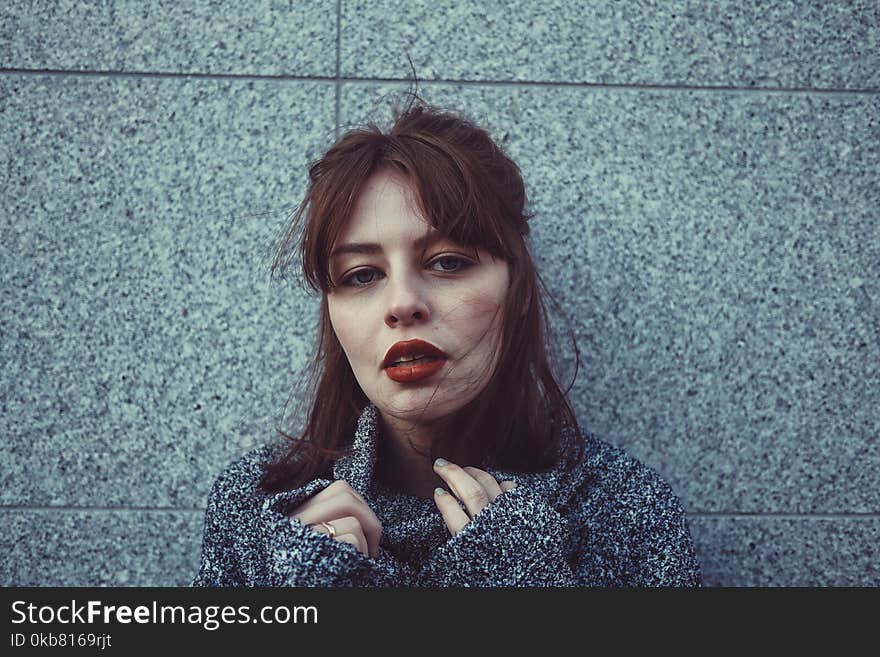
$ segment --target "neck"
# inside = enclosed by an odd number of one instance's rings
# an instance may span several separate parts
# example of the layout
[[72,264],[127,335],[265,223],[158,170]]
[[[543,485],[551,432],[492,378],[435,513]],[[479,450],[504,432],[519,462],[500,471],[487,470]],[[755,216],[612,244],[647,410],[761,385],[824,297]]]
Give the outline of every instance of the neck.
[[409,425],[405,427],[395,422],[387,422],[383,419],[380,423],[380,435],[377,441],[377,460],[375,474],[377,479],[393,490],[405,494],[423,498],[433,498],[433,491],[438,486],[444,486],[444,481],[433,471],[433,463],[430,457],[430,447],[433,439],[429,431],[424,428]]

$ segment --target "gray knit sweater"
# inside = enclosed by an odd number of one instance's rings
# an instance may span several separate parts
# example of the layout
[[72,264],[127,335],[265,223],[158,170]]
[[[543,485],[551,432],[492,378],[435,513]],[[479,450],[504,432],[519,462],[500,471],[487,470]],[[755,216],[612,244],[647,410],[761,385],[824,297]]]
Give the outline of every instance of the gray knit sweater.
[[[379,557],[371,560],[355,548],[288,519],[287,514],[332,482],[318,478],[298,488],[269,496],[258,489],[262,462],[272,458],[283,445],[267,445],[252,451],[226,468],[214,482],[207,504],[200,570],[192,582],[194,586],[290,586],[313,587],[370,586],[521,586],[700,586],[700,574],[684,513],[672,491],[656,472],[587,432],[584,463],[568,474],[559,467],[544,473],[526,474],[483,468],[498,480],[515,480],[518,487],[497,497],[452,537],[433,501],[397,493],[372,478],[376,452],[378,410],[370,403],[359,417],[351,453],[334,462],[333,477],[344,480],[363,497],[382,523]],[[570,440],[576,433],[566,427],[563,439]]]

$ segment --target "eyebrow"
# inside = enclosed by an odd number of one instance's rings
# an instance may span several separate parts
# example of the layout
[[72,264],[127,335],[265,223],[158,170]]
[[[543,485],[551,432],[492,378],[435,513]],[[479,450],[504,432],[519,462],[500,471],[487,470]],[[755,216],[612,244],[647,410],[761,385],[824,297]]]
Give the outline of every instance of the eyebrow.
[[[372,255],[382,253],[383,250],[381,245],[374,243],[350,243],[337,246],[331,253],[330,257],[331,259],[344,254],[370,254]],[[418,249],[425,248],[438,241],[445,239],[443,235],[438,231],[432,231],[416,239],[412,244],[413,248]]]

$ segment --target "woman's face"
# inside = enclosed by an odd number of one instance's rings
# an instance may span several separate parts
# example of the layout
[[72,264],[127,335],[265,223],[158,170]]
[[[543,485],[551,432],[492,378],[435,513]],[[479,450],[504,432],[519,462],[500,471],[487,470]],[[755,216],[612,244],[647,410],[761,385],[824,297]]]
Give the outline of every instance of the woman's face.
[[[454,412],[474,398],[486,386],[498,362],[493,355],[498,342],[503,318],[502,306],[509,282],[508,264],[479,249],[477,263],[463,247],[447,239],[430,243],[423,255],[418,239],[437,232],[418,215],[407,184],[399,175],[386,171],[377,172],[365,186],[350,221],[333,247],[329,272],[336,286],[327,296],[330,320],[360,387],[387,419],[430,421]],[[421,339],[445,352],[446,359],[435,373],[416,381],[394,381],[382,365],[388,351],[396,342]],[[375,252],[335,254],[341,247],[355,243],[376,244]]]

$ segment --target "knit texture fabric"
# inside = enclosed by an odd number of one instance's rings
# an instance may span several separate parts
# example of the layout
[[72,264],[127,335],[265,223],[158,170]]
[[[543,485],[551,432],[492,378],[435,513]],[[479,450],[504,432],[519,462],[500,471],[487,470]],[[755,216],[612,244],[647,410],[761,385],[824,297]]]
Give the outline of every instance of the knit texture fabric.
[[[278,455],[284,445],[270,444],[251,451],[225,469],[214,482],[207,504],[200,570],[191,583],[195,586],[398,587],[490,587],[599,586],[608,587],[701,586],[701,578],[685,516],[676,495],[657,473],[620,450],[584,431],[585,460],[571,472],[564,472],[560,462],[549,472],[525,474],[484,467],[497,481],[514,480],[518,487],[497,497],[452,537],[433,500],[397,493],[373,478],[378,436],[378,409],[370,403],[359,417],[350,455],[339,458],[333,468],[334,479],[343,479],[364,498],[383,526],[378,557],[369,559],[352,546],[289,519],[288,514],[333,482],[327,479],[315,479],[301,487],[271,495],[258,490],[262,464]],[[564,443],[577,435],[570,427],[563,428]]]

